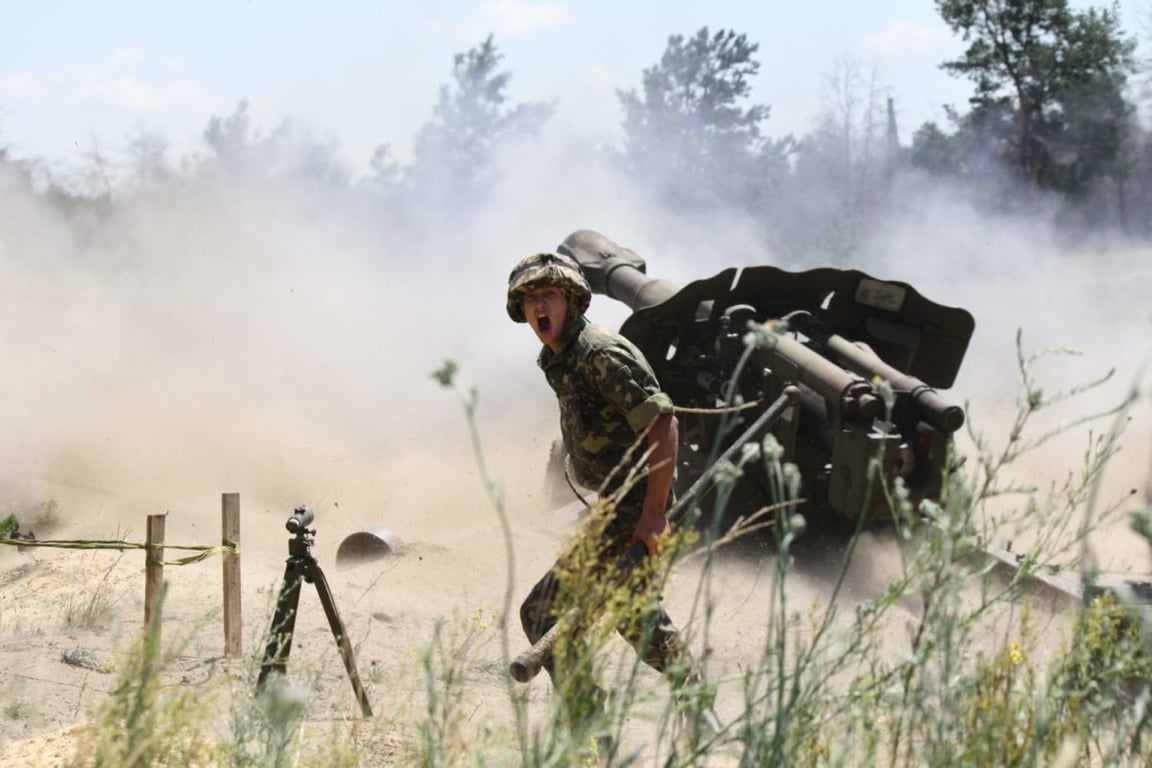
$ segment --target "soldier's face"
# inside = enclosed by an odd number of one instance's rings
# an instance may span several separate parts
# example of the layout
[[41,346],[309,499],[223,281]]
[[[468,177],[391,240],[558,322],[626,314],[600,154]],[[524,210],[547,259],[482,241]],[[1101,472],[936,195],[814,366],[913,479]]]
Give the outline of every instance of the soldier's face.
[[523,297],[523,309],[525,317],[540,341],[554,351],[558,351],[561,336],[567,317],[568,304],[566,294],[560,289],[554,286],[541,286],[530,291]]

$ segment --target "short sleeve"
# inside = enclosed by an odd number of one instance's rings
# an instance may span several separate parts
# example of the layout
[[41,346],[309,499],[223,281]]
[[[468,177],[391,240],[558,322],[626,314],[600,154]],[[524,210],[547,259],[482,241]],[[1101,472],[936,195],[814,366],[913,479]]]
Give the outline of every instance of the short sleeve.
[[638,434],[648,427],[659,415],[673,412],[673,404],[669,396],[661,390],[653,374],[646,364],[634,357],[627,349],[619,347],[608,347],[597,351],[593,362],[602,395],[627,421],[633,433]]

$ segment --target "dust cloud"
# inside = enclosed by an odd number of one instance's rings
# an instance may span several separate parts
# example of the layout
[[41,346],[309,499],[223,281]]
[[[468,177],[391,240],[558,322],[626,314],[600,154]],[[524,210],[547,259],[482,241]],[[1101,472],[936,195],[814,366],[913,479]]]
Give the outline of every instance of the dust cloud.
[[[502,296],[508,265],[523,253],[553,246],[563,225],[502,239],[462,228],[431,239],[412,240],[381,228],[372,210],[332,190],[280,184],[205,184],[120,199],[107,214],[75,229],[57,211],[9,178],[2,194],[6,214],[0,256],[7,296],[0,310],[6,371],[0,389],[2,479],[6,501],[22,506],[54,499],[83,535],[142,528],[145,514],[170,511],[170,526],[202,518],[214,525],[220,492],[240,492],[245,516],[267,513],[279,521],[298,504],[314,505],[323,519],[334,513],[348,518],[340,527],[370,522],[404,528],[435,517],[447,501],[479,511],[486,504],[469,447],[466,419],[457,397],[436,385],[429,374],[447,357],[460,363],[462,385],[479,391],[478,423],[500,457],[510,452],[500,444],[540,420],[548,405],[530,368],[535,345],[503,316]],[[524,448],[546,455],[531,439]],[[508,204],[512,219],[523,214]]]
[[[395,227],[367,192],[299,182],[203,179],[122,195],[108,211],[77,226],[9,171],[0,180],[0,272],[6,297],[0,304],[0,337],[6,363],[0,382],[0,493],[17,510],[54,500],[78,536],[142,529],[145,514],[170,511],[170,530],[211,536],[221,493],[240,492],[245,519],[275,526],[298,504],[310,504],[343,532],[380,524],[424,540],[490,513],[459,394],[476,392],[475,419],[489,467],[511,501],[537,504],[542,468],[556,426],[553,399],[533,363],[537,345],[526,328],[509,323],[502,304],[508,268],[521,256],[553,247],[575,228],[595,228],[645,256],[651,274],[683,283],[731,266],[778,261],[754,245],[754,222],[730,214],[672,219],[617,170],[551,135],[530,146],[510,150],[478,213],[416,230]],[[879,277],[910,282],[932,300],[969,309],[978,327],[952,398],[968,404],[970,422],[1000,441],[1019,391],[1013,340],[1019,327],[1029,351],[1055,345],[1081,348],[1084,356],[1045,364],[1038,377],[1048,391],[1063,389],[1116,366],[1115,382],[1090,396],[1115,401],[1140,380],[1139,362],[1149,356],[1149,308],[1141,292],[1149,276],[1138,244],[1068,245],[1047,229],[987,219],[944,195],[924,196],[848,264]],[[1150,468],[1147,396],[1138,401],[1109,488],[1145,489]],[[1041,463],[1054,476],[1075,466],[1087,439],[1081,429]],[[429,375],[447,358],[460,364],[459,393],[440,388]],[[589,315],[616,326],[626,311],[597,296]],[[826,265],[790,262],[792,270]]]
[[[1092,540],[1101,569],[1148,579],[1152,572],[1147,544],[1129,530],[1127,513],[1148,505],[1152,470],[1152,404],[1148,389],[1152,376],[1152,306],[1144,295],[1152,275],[1145,243],[1101,235],[1079,239],[1048,227],[983,216],[944,197],[927,196],[925,203],[896,222],[888,237],[877,241],[870,257],[887,276],[903,278],[939,302],[966,307],[976,317],[976,331],[951,397],[968,403],[969,429],[993,448],[1001,449],[1021,408],[1023,389],[1017,358],[1017,333],[1023,355],[1030,358],[1027,375],[1048,404],[1029,419],[1025,439],[1034,439],[1051,432],[1060,434],[1008,466],[1003,481],[1038,488],[1038,501],[1082,474],[1087,456],[1109,432],[1120,434],[1116,451],[1079,514],[1101,515],[1110,506],[1121,510],[1116,526]],[[1001,506],[1023,508],[1028,498],[1017,495],[1000,500]],[[961,435],[960,447],[971,454],[975,449],[971,440]],[[1078,425],[1089,414],[1108,414]]]

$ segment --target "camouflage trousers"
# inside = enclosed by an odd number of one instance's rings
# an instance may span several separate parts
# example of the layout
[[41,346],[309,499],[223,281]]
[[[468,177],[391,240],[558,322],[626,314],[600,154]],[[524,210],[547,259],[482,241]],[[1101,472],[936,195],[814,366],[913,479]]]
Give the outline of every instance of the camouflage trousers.
[[[640,616],[629,617],[617,627],[617,631],[635,650],[644,663],[663,674],[680,658],[683,652],[681,638],[671,619],[658,603],[647,607]],[[523,629],[530,643],[534,644],[558,622],[556,603],[561,596],[559,572],[566,568],[567,560],[562,556],[533,588],[520,607],[520,616]],[[611,579],[615,568],[629,548],[635,543],[634,534],[640,511],[639,506],[621,505],[603,532],[596,548],[597,559],[590,578]],[[629,586],[638,591],[646,590],[650,586],[640,577],[633,576]],[[551,675],[553,671],[550,657],[543,666]]]

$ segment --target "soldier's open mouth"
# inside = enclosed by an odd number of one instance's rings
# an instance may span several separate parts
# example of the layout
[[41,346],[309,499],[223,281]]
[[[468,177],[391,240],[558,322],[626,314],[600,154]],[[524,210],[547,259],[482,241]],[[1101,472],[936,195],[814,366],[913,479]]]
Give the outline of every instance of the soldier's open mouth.
[[539,330],[546,332],[550,330],[550,318],[546,316],[539,316],[537,322]]

